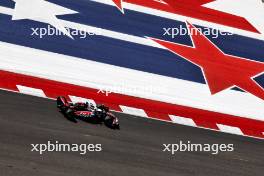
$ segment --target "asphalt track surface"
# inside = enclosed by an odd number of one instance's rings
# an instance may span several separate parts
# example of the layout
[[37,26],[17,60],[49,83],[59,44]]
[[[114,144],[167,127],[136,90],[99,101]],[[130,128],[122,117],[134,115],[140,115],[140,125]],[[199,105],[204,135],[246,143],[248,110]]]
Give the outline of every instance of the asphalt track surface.
[[[264,141],[250,138],[232,135],[178,125],[120,114],[116,114],[120,118],[121,130],[119,131],[109,129],[103,125],[97,125],[91,124],[81,121],[74,123],[68,120],[61,114],[57,110],[54,101],[46,99],[4,91],[0,91],[0,175],[3,176],[71,176],[119,176],[139,176],[143,175],[158,176],[238,176],[262,176],[264,167]],[[177,143],[181,140],[186,141],[190,140],[193,143],[207,143],[211,144],[216,143],[234,144],[235,152],[228,152],[215,155],[205,152],[179,152],[174,155],[163,151],[162,143]],[[81,155],[77,152],[52,152],[41,155],[36,152],[31,152],[31,144],[45,143],[49,140],[72,144],[73,143],[85,144],[96,143],[102,144],[103,152],[90,152],[85,155]]]

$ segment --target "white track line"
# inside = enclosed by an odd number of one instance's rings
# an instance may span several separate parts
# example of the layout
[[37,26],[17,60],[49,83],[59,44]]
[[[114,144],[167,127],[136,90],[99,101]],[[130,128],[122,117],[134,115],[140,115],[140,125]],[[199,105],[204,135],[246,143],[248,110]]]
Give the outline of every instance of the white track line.
[[42,91],[44,90],[29,87],[20,85],[17,85],[17,87],[20,93],[31,95],[40,97],[44,97],[45,98],[46,96],[44,92]]

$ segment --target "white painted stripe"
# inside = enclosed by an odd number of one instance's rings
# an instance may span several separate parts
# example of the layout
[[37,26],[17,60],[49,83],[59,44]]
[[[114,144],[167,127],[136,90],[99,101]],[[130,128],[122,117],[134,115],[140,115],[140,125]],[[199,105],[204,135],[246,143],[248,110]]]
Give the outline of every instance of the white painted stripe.
[[46,97],[45,92],[44,94],[43,90],[29,87],[24,86],[20,85],[17,85],[17,87],[20,93],[31,95],[41,97]]
[[13,13],[13,9],[8,8],[6,7],[0,6],[0,13],[8,15],[12,15]]
[[[125,85],[125,88],[131,89],[140,87],[145,88],[153,88],[152,91],[134,91],[124,90],[122,94],[143,98],[177,104],[207,110],[240,116],[264,121],[264,105],[263,100],[246,93],[232,90],[227,90],[212,96],[207,85],[179,79],[158,75],[148,73],[101,63],[64,55],[54,53],[7,43],[3,42],[0,42],[0,51],[1,55],[0,60],[0,69],[22,74],[39,77],[72,84],[98,89],[110,89],[114,86],[121,86]],[[105,75],[107,75],[107,79],[105,79]]]
[[121,110],[125,113],[137,116],[146,117],[148,117],[144,110],[143,109],[139,109],[131,107],[124,106],[120,105]]
[[229,126],[221,124],[217,124],[218,127],[220,131],[228,133],[240,135],[244,135],[240,128],[236,127]]
[[146,38],[136,36],[123,33],[119,32],[117,32],[105,29],[87,25],[71,22],[62,20],[62,23],[69,28],[76,29],[82,31],[91,31],[100,35],[107,37],[124,41],[134,43],[157,48],[165,49],[165,48],[150,40]]
[[169,115],[169,116],[171,119],[173,123],[175,123],[183,125],[197,127],[197,126],[194,121],[190,118],[181,117],[173,115]]
[[94,100],[80,97],[74,96],[69,95],[69,97],[73,104],[74,103],[80,102],[87,103],[85,102],[92,103],[96,108],[96,104]]
[[[163,11],[145,7],[129,3],[125,2],[123,2],[123,7],[126,11],[126,9],[135,11],[152,15],[157,16],[164,18],[180,21],[184,22],[187,20],[192,23],[197,25],[206,26],[223,31],[231,32],[232,33],[241,35],[257,39],[264,40],[264,35],[239,29],[210,22],[197,19],[189,17],[171,13]],[[111,1],[107,0],[90,0],[92,1],[104,4],[106,5],[115,6]]]

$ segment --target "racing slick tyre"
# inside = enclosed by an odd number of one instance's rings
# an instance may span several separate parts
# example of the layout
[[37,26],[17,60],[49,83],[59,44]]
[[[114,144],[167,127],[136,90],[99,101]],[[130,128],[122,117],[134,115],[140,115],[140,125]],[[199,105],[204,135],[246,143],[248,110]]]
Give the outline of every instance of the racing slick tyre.
[[114,119],[111,117],[107,115],[105,118],[104,123],[106,126],[112,129],[116,129],[120,130],[120,128],[119,124],[113,124]]
[[68,119],[72,121],[76,121],[75,116],[74,118],[74,113],[72,109],[68,108],[65,112],[65,114]]

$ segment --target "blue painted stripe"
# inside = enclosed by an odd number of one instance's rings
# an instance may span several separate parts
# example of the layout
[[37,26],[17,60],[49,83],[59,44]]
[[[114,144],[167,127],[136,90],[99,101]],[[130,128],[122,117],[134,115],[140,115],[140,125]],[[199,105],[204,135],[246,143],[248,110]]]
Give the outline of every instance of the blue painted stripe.
[[1,0],[0,5],[1,6],[10,8],[14,8],[15,4],[15,2],[11,0]]

